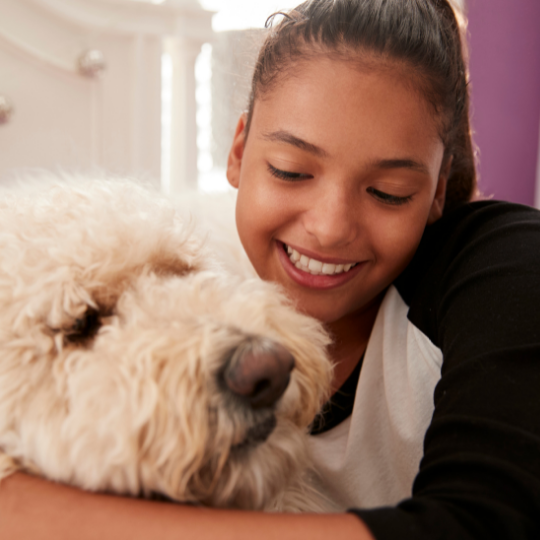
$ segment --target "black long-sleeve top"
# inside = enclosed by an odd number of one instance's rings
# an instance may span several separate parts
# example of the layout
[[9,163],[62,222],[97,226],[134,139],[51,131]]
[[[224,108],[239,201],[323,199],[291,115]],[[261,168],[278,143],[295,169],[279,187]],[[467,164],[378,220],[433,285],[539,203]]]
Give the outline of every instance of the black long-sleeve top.
[[465,204],[427,228],[414,259],[390,289],[378,315],[362,367],[351,376],[326,412],[325,427],[314,432],[314,449],[326,492],[342,507],[350,509],[364,521],[378,540],[421,540],[540,539],[540,212],[528,207],[501,202],[485,201]]

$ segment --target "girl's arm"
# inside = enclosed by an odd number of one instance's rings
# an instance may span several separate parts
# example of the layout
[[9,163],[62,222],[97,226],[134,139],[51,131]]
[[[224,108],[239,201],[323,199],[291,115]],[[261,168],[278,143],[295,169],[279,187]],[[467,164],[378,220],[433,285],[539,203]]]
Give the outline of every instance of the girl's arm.
[[181,539],[214,540],[252,540],[255,535],[259,540],[272,539],[285,540],[303,538],[327,540],[333,537],[355,540],[374,540],[367,528],[356,516],[349,514],[274,514],[255,512],[220,510],[89,493],[17,472],[0,483],[0,538],[23,540],[148,540],[156,538],[163,540]]
[[[433,394],[434,410],[424,441],[424,453],[410,497],[393,508],[359,509],[357,513],[379,540],[484,540],[489,539],[540,540],[540,212],[527,207],[485,200],[458,208],[428,228],[413,261],[396,282],[399,294],[409,302],[408,321],[416,330],[412,334],[418,352],[429,341],[443,353],[441,376]],[[418,354],[417,361],[427,363],[430,356]],[[402,397],[394,402],[401,408],[408,401]]]

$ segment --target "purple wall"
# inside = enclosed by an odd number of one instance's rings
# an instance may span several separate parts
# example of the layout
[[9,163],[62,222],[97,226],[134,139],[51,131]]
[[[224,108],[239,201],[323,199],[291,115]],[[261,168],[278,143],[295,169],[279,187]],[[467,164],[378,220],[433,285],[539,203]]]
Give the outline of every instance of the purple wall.
[[480,150],[480,190],[487,196],[532,205],[534,199],[539,142],[540,112],[540,0],[468,0],[469,33],[471,58],[470,65],[472,88],[472,120],[476,143]]

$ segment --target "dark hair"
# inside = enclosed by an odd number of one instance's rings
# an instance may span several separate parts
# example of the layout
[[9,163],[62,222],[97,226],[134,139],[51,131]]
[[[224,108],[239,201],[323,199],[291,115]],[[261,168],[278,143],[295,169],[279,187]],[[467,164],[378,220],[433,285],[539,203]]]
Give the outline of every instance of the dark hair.
[[[308,0],[291,11],[274,14],[266,23],[270,31],[260,51],[253,77],[246,126],[246,137],[249,131],[255,101],[273,88],[276,83],[290,75],[296,63],[317,54],[334,55],[346,60],[358,62],[369,69],[375,69],[400,61],[410,68],[411,81],[433,107],[435,115],[440,121],[439,133],[445,146],[445,157],[453,157],[447,188],[445,210],[450,209],[459,203],[470,200],[476,190],[476,172],[469,117],[468,76],[463,53],[460,28],[454,11],[447,0]],[[376,54],[376,63],[367,55],[362,53]],[[284,16],[279,23],[274,24],[277,15]]]

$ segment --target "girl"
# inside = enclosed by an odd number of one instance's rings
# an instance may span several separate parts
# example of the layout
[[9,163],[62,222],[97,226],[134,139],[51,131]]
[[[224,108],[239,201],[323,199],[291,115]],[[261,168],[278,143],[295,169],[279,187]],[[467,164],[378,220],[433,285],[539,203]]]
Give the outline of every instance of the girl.
[[323,321],[335,339],[331,353],[335,362],[334,397],[313,427],[313,452],[321,477],[321,487],[347,514],[292,516],[213,510],[87,494],[18,474],[0,484],[0,536],[7,539],[76,538],[285,538],[429,539],[538,538],[540,534],[540,327],[535,316],[540,300],[540,219],[536,210],[498,202],[469,202],[476,188],[468,115],[467,81],[457,21],[447,0],[310,0],[288,14],[274,27],[261,51],[254,77],[249,109],[238,124],[228,163],[228,181],[238,189],[237,222],[242,242],[260,277],[280,283],[301,310]]

